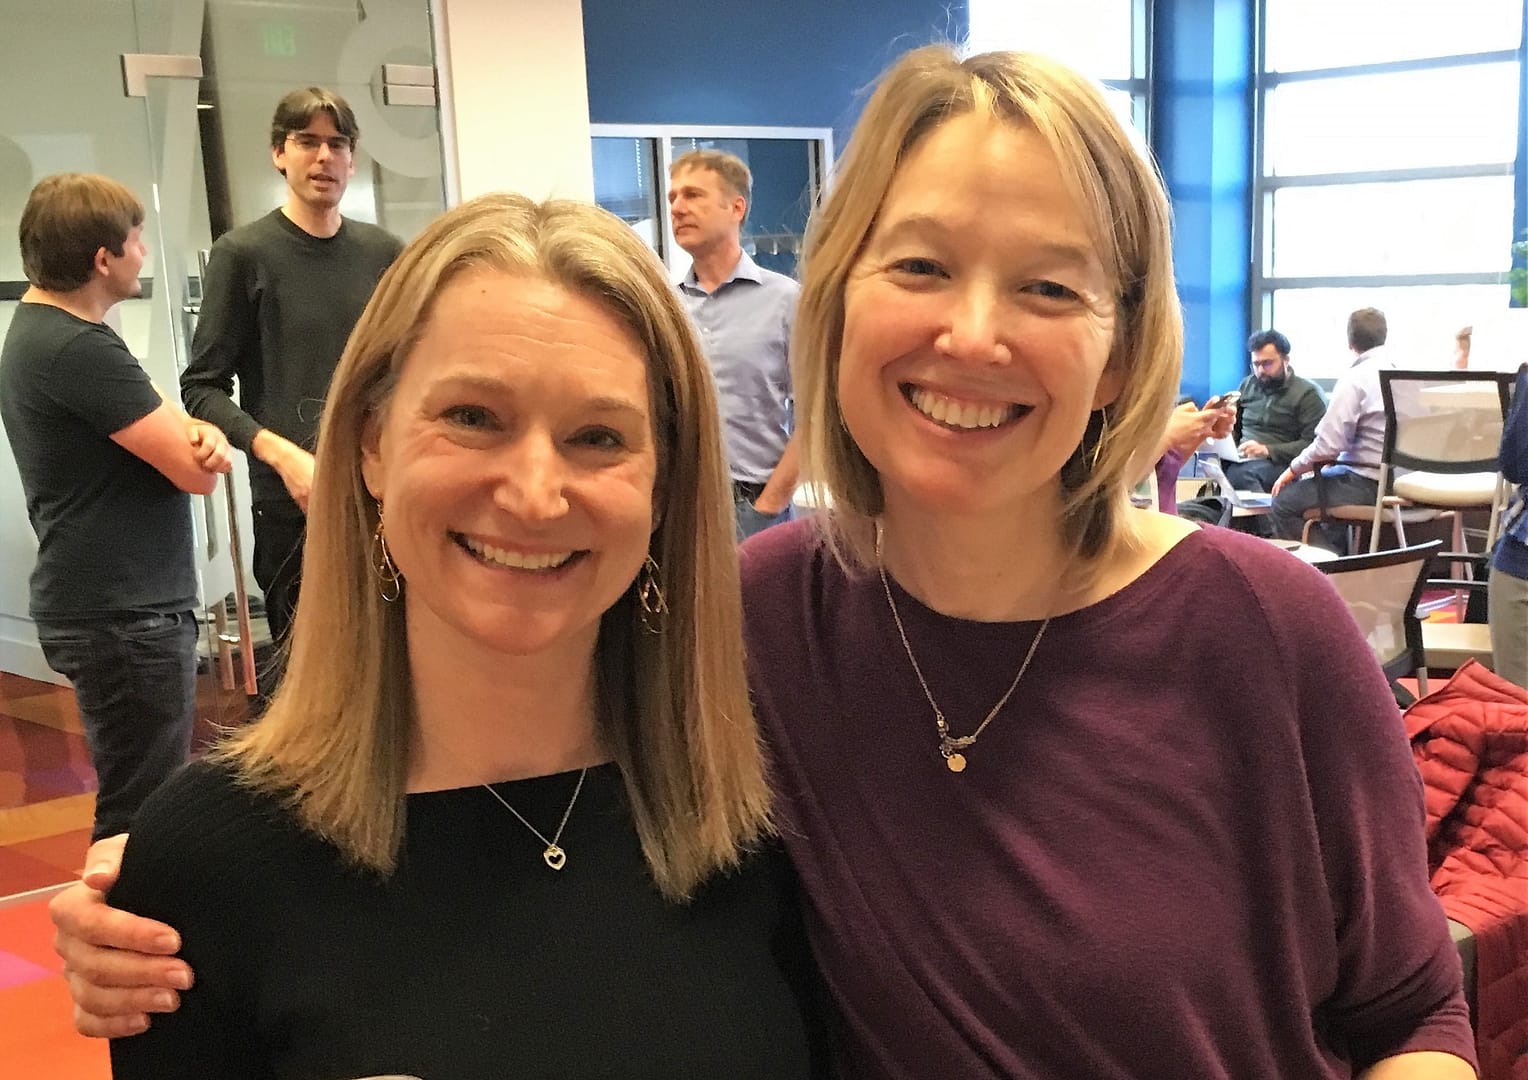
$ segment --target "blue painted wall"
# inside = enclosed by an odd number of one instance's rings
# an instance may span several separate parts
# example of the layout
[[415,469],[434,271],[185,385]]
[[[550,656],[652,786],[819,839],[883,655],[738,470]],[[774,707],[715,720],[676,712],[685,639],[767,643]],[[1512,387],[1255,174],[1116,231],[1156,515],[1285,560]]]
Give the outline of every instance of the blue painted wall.
[[861,109],[868,84],[901,52],[933,40],[963,40],[968,24],[964,0],[770,0],[764,3],[733,0],[676,7],[671,0],[582,0],[591,121],[595,123],[707,124],[833,127],[836,150],[840,152]]
[[[840,153],[874,79],[898,54],[931,40],[963,40],[969,26],[965,0],[772,0],[766,3],[731,0],[676,9],[670,0],[583,0],[591,121],[598,123],[830,126]],[[1245,342],[1249,308],[1251,140],[1253,40],[1252,0],[1157,0],[1153,140],[1172,197],[1176,221],[1174,254],[1186,324],[1183,390],[1199,399],[1236,386],[1246,372]]]
[[1233,389],[1247,373],[1246,338],[1249,332],[1252,149],[1251,138],[1254,44],[1251,4],[1246,0],[1159,0],[1155,23],[1152,141],[1172,199],[1175,220],[1174,259],[1186,325],[1182,390],[1201,402],[1209,395]]

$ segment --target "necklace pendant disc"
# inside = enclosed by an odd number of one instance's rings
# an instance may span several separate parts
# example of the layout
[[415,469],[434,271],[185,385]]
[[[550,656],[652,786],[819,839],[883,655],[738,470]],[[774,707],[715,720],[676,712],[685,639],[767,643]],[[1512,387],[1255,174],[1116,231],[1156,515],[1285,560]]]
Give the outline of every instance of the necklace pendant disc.
[[543,854],[543,859],[549,868],[560,871],[564,866],[566,861],[566,855],[565,851],[553,843],[547,847]]
[[965,756],[961,753],[955,752],[946,755],[946,763],[949,770],[955,773],[959,773],[965,770],[967,763]]

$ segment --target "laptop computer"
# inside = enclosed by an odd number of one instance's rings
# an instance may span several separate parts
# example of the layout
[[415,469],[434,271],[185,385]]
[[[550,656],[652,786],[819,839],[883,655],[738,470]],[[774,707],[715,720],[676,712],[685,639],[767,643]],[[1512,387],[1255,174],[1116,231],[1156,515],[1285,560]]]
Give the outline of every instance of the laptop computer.
[[1199,465],[1204,476],[1216,483],[1221,494],[1236,508],[1246,510],[1262,510],[1271,506],[1273,495],[1266,492],[1236,490],[1230,483],[1217,456],[1207,454],[1199,457]]

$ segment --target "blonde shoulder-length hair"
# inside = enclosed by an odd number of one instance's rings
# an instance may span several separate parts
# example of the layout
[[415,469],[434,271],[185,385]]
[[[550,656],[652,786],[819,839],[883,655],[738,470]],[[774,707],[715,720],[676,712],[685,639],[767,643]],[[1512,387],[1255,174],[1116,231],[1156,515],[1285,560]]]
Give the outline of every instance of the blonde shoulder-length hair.
[[371,548],[379,512],[361,477],[363,427],[390,399],[402,364],[424,332],[432,302],[455,276],[478,267],[543,278],[596,302],[624,324],[647,356],[658,462],[651,555],[660,566],[669,611],[661,635],[643,629],[633,588],[603,616],[596,662],[602,738],[621,769],[640,839],[656,883],[669,898],[682,899],[710,874],[731,864],[769,828],[769,799],[744,668],[734,529],[713,386],[697,341],[658,260],[620,220],[590,205],[500,194],[474,199],[444,214],[410,243],[382,279],[348,342],[331,386],[320,427],[303,567],[303,594],[295,616],[285,677],[263,720],[238,732],[219,750],[248,784],[284,797],[302,823],[359,864],[385,874],[394,869],[401,845],[414,708],[403,604],[384,603],[374,576]]
[[1118,120],[1097,85],[1053,60],[1027,53],[985,53],[962,60],[952,45],[933,45],[910,51],[888,70],[868,101],[836,172],[834,187],[812,217],[804,246],[802,283],[792,346],[799,432],[806,480],[833,509],[825,517],[828,543],[846,565],[870,563],[871,521],[884,507],[880,479],[843,424],[837,398],[847,278],[864,249],[899,166],[919,140],[950,119],[976,112],[1003,123],[1030,126],[1047,141],[1091,228],[1093,242],[1114,287],[1117,314],[1108,368],[1120,381],[1120,393],[1092,425],[1063,473],[1062,539],[1081,558],[1076,575],[1086,581],[1117,541],[1134,539],[1126,511],[1130,491],[1160,440],[1179,380],[1183,328],[1171,264],[1171,212],[1159,174],[1143,148]]

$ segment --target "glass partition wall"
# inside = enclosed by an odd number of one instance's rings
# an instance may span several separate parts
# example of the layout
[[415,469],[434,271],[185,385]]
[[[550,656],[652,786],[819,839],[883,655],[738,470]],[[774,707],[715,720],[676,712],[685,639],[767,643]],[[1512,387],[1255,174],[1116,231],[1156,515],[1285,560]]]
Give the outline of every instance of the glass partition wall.
[[[335,88],[354,106],[361,132],[353,177],[341,208],[346,216],[377,223],[406,239],[442,210],[445,200],[434,71],[432,19],[427,0],[295,0],[277,6],[261,0],[49,0],[0,0],[0,70],[4,70],[8,105],[0,126],[0,333],[5,333],[25,284],[15,240],[20,212],[29,191],[45,175],[67,171],[106,173],[131,187],[148,209],[143,236],[150,248],[141,297],[118,305],[108,316],[159,387],[175,397],[200,295],[200,256],[221,233],[266,214],[285,200],[285,184],[270,161],[269,124],[275,104],[287,90],[312,84]],[[10,449],[0,442],[0,671],[57,683],[43,661],[28,611],[28,578],[36,550]],[[193,500],[204,602],[209,615],[235,591],[225,493],[220,489],[210,498]],[[219,679],[210,630],[202,636],[207,660],[198,693],[199,720],[222,726],[244,717],[244,691]],[[248,481],[241,454],[233,483],[245,543],[240,572],[251,591]]]

